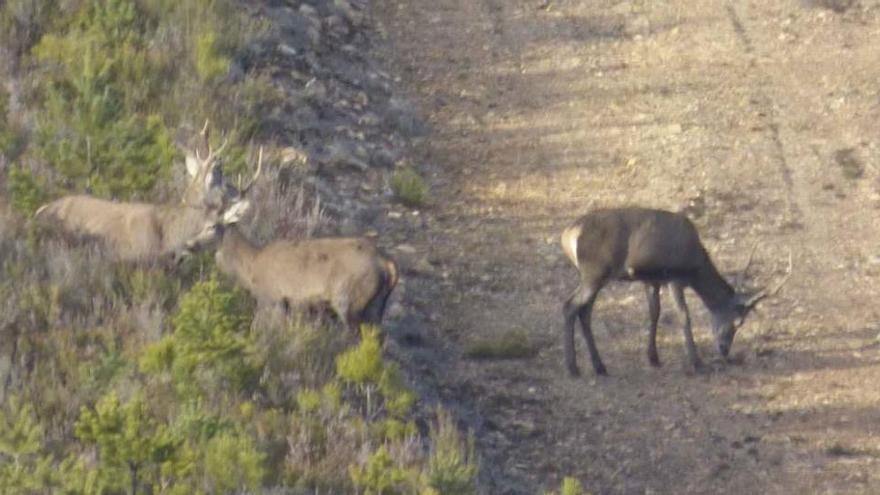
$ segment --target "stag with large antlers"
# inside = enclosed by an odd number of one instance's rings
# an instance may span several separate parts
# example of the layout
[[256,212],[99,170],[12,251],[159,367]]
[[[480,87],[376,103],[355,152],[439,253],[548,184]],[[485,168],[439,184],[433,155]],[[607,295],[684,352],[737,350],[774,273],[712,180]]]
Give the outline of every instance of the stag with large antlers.
[[[85,195],[68,195],[41,206],[35,213],[35,219],[55,227],[72,236],[96,239],[107,247],[115,259],[125,261],[148,261],[179,253],[184,247],[186,242],[202,229],[206,221],[217,216],[236,193],[229,191],[217,162],[218,157],[226,145],[226,141],[216,150],[211,148],[209,141],[209,128],[207,120],[200,134],[201,142],[193,151],[185,150],[185,162],[190,181],[179,204],[155,204],[128,202],[116,202]],[[199,147],[206,147],[207,153],[203,158]]]
[[[580,273],[580,284],[563,305],[565,358],[569,373],[574,376],[579,374],[574,351],[574,327],[576,319],[580,318],[582,331],[596,374],[605,375],[606,369],[597,350],[591,328],[591,312],[599,291],[611,280],[638,281],[645,284],[650,318],[647,354],[651,366],[661,366],[656,346],[656,334],[660,311],[659,290],[665,283],[670,287],[677,307],[684,319],[683,330],[686,348],[691,363],[697,371],[703,368],[691,331],[691,320],[683,291],[688,286],[695,291],[711,314],[712,328],[718,351],[724,358],[728,356],[737,329],[759,302],[778,293],[791,274],[791,256],[788,273],[775,288],[749,295],[728,284],[715,267],[702,243],[692,222],[682,214],[659,210],[632,207],[595,210],[580,218],[563,231],[561,238],[562,249]],[[751,254],[740,280],[751,261]]]
[[[244,196],[253,184],[254,180],[241,189],[242,197],[228,208],[217,222],[207,222],[202,232],[186,245],[192,252],[216,245],[216,261],[221,271],[234,278],[252,293],[260,305],[279,305],[286,309],[314,306],[329,306],[342,322],[356,332],[362,323],[380,325],[387,301],[397,282],[398,274],[394,261],[381,253],[369,238],[327,238],[300,240],[278,240],[261,247],[255,245],[242,234],[237,225],[250,209],[250,202]],[[261,170],[262,154],[261,149],[255,179]]]

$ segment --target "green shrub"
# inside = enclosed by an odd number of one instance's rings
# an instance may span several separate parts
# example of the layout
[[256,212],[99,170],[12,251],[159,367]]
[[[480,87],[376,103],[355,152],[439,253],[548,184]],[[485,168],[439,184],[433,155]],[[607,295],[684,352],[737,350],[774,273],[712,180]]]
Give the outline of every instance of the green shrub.
[[43,453],[44,432],[43,427],[35,418],[33,408],[13,396],[6,403],[6,410],[0,407],[0,493],[33,493],[48,492],[54,481],[51,456]]
[[361,341],[357,346],[342,354],[336,359],[337,375],[344,381],[358,386],[377,385],[382,377],[384,366],[381,354],[381,345],[379,341],[379,329],[365,326],[361,330]]
[[378,388],[384,399],[384,404],[386,412],[390,415],[398,418],[402,418],[409,414],[416,399],[414,394],[407,388],[402,374],[397,363],[392,362],[384,365],[381,377],[378,384]]
[[75,426],[76,437],[84,443],[96,446],[98,450],[97,478],[100,489],[118,492],[132,488],[132,492],[138,489],[144,479],[155,475],[157,467],[169,459],[174,451],[174,441],[165,427],[161,426],[150,416],[143,397],[136,397],[123,404],[113,391],[98,401],[93,410],[84,407]]
[[415,170],[410,167],[403,167],[396,170],[391,178],[391,187],[397,199],[407,206],[416,207],[422,206],[428,201],[429,189],[427,184],[424,180]]
[[181,297],[178,311],[172,318],[173,333],[147,348],[141,360],[141,368],[148,373],[170,373],[178,393],[185,398],[207,397],[216,392],[229,389],[237,393],[253,386],[261,367],[254,355],[249,327],[253,312],[252,301],[241,289],[222,287],[215,275],[206,281],[195,284],[192,289]]
[[196,69],[199,76],[204,83],[209,83],[214,81],[225,75],[229,68],[230,62],[229,58],[220,53],[217,42],[217,34],[212,30],[206,30],[197,34],[194,45],[195,47]]
[[8,181],[8,190],[12,205],[15,209],[24,214],[30,216],[48,199],[43,185],[30,172],[23,168],[16,167],[12,167],[9,172]]
[[361,339],[360,344],[337,357],[337,375],[343,382],[354,386],[364,397],[367,416],[372,416],[378,409],[379,405],[383,406],[386,413],[396,417],[402,417],[409,413],[416,397],[405,386],[402,375],[396,363],[385,363],[382,358],[379,338],[380,328],[363,326],[361,330]]
[[160,178],[165,177],[175,153],[168,130],[158,115],[149,110],[163,86],[162,67],[156,65],[143,44],[144,23],[133,0],[90,0],[81,7],[64,32],[45,35],[33,49],[34,56],[46,71],[41,90],[43,111],[39,115],[36,144],[43,159],[62,174],[78,190],[88,189],[99,195],[128,197],[150,191]]
[[[565,477],[562,482],[560,488],[559,495],[585,495],[585,492],[581,484],[577,479],[570,477]],[[556,492],[546,492],[546,495],[556,495]]]
[[354,466],[350,468],[350,475],[355,485],[365,495],[387,495],[411,493],[407,488],[413,484],[412,480],[416,474],[411,470],[395,466],[394,461],[383,444],[370,457],[364,466]]
[[8,161],[13,161],[17,159],[23,151],[25,144],[24,133],[18,128],[10,123],[9,118],[9,94],[4,88],[0,87],[0,154],[4,155]]
[[245,435],[223,432],[214,437],[207,443],[204,463],[207,483],[205,488],[208,493],[240,493],[247,489],[253,492],[259,487],[265,474],[263,467],[265,455],[258,450],[251,438]]
[[437,409],[437,421],[431,431],[431,451],[426,470],[423,474],[424,483],[438,495],[467,495],[476,493],[476,477],[478,468],[475,458],[473,436],[469,436],[467,440],[463,440],[451,416],[445,410]]
[[0,4],[0,43],[7,47],[14,58],[13,62],[17,63],[19,58],[24,54],[37,42],[44,31],[52,26],[52,19],[58,19],[58,0],[7,0]]

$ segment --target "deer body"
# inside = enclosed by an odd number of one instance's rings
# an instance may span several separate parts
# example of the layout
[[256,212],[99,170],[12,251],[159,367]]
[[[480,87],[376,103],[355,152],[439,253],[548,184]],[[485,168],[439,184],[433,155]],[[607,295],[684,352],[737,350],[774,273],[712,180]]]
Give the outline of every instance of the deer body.
[[143,261],[162,257],[180,252],[187,241],[200,232],[212,212],[208,209],[175,204],[161,205],[142,203],[120,203],[84,195],[72,195],[60,198],[41,207],[36,213],[36,219],[60,226],[64,232],[74,236],[97,239],[105,244],[117,259],[125,261]]
[[364,238],[327,238],[296,241],[285,240],[273,242],[263,247],[258,247],[245,238],[235,225],[215,225],[207,227],[205,234],[189,245],[195,250],[205,243],[220,239],[215,256],[220,270],[238,280],[262,304],[280,304],[287,308],[328,305],[351,330],[357,331],[362,323],[380,325],[387,300],[399,277],[395,263],[380,252],[371,240]]
[[562,248],[568,258],[579,270],[580,284],[562,306],[565,322],[564,343],[566,362],[570,374],[578,375],[574,351],[574,321],[579,319],[596,374],[605,374],[606,370],[595,345],[590,323],[592,308],[600,290],[611,280],[638,281],[645,284],[650,318],[648,357],[651,365],[660,366],[656,346],[656,334],[660,308],[659,291],[661,285],[668,284],[671,289],[678,309],[684,318],[683,330],[687,352],[694,369],[702,367],[692,335],[690,317],[683,292],[688,286],[695,291],[711,314],[713,332],[719,353],[727,357],[738,325],[759,300],[768,296],[764,294],[747,302],[718,272],[699,238],[696,228],[685,215],[659,210],[640,208],[597,209],[580,218],[562,232],[561,240]]
[[328,305],[351,330],[358,331],[361,323],[380,325],[387,301],[398,280],[398,272],[394,261],[381,253],[372,241],[366,238],[326,238],[295,241],[289,240],[274,241],[262,247],[256,246],[239,231],[238,223],[252,207],[246,195],[259,176],[262,165],[262,151],[261,147],[255,176],[246,187],[238,187],[238,198],[221,212],[217,219],[207,222],[199,234],[186,243],[186,252],[200,250],[209,245],[216,246],[215,258],[221,271],[235,278],[262,304],[278,304],[287,308],[320,305]]
[[114,258],[121,261],[148,261],[172,254],[178,255],[184,250],[187,242],[201,232],[205,223],[218,218],[228,199],[237,195],[225,182],[221,171],[215,162],[218,153],[225,147],[225,142],[219,150],[212,151],[208,141],[208,122],[200,133],[208,150],[206,158],[202,158],[197,147],[194,153],[186,152],[186,166],[190,181],[179,204],[154,204],[131,202],[116,202],[85,195],[68,195],[41,206],[33,216],[36,220],[50,225],[71,236],[90,238],[103,243],[111,252]]

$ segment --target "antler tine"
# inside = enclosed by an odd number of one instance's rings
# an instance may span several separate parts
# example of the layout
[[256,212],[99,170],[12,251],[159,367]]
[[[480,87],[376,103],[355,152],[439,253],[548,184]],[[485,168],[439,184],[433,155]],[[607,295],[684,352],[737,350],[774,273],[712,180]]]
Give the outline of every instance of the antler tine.
[[213,160],[224,150],[228,143],[228,138],[224,138],[224,142],[220,147],[216,149],[212,149],[209,142],[207,143],[208,151],[208,156],[203,160],[199,159],[202,161],[203,165],[210,165]]
[[761,291],[758,295],[754,296],[746,305],[749,309],[753,309],[759,302],[767,298],[774,297],[789,280],[793,272],[793,256],[791,251],[789,251],[789,261],[786,275],[782,279],[773,289]]
[[223,142],[219,148],[212,153],[215,155],[219,155],[224,150],[228,143],[228,138],[224,138]]
[[755,253],[757,249],[759,244],[756,242],[753,246],[747,259],[746,263],[744,267],[740,272],[736,280],[735,285],[735,289],[739,290],[744,282],[746,278],[747,273],[750,267]]
[[241,196],[244,196],[255,183],[259,177],[261,173],[262,167],[263,147],[261,146],[259,150],[258,156],[258,160],[257,169],[254,175],[247,185],[243,188],[239,187],[239,189]]
[[[211,154],[210,150],[209,135],[209,119],[206,119],[203,127],[199,134],[208,150],[208,158]],[[201,157],[199,149],[201,142],[195,146],[195,154],[197,159],[201,162],[206,162]]]

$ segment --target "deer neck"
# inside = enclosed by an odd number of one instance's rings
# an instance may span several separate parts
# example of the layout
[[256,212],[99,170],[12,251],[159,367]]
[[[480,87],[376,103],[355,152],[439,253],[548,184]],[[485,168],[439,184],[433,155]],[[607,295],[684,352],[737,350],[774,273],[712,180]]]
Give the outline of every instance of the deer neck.
[[241,283],[252,290],[251,274],[256,256],[257,256],[259,249],[241,233],[239,229],[234,226],[229,226],[223,235],[223,239],[217,251],[217,257],[218,265],[222,271],[239,279]]
[[735,291],[721,275],[717,270],[707,255],[705,265],[699,269],[693,282],[692,287],[699,296],[707,308],[712,312],[726,308],[735,295]]
[[155,208],[155,217],[159,223],[158,227],[161,232],[163,252],[172,252],[183,246],[186,242],[199,232],[207,218],[207,213],[205,209],[179,205],[160,205]]

